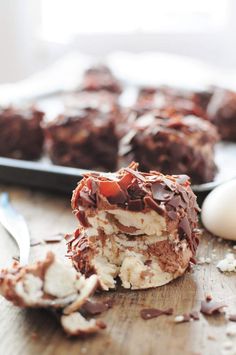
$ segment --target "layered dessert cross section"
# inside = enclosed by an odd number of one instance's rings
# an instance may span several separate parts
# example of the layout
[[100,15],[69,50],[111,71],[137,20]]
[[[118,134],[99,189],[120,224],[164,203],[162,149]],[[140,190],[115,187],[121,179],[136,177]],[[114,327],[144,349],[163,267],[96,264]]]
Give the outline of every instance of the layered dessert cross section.
[[79,229],[73,234],[66,237],[68,245],[68,255],[71,259],[76,269],[88,276],[94,273],[98,275],[101,287],[105,290],[115,288],[118,276],[124,288],[139,289],[161,286],[183,274],[193,260],[198,243],[198,208],[195,196],[190,187],[189,179],[186,175],[172,176],[166,176],[157,172],[143,173],[138,171],[138,166],[135,162],[128,167],[120,170],[116,173],[110,174],[91,173],[84,176],[83,180],[79,183],[73,194],[72,201],[72,208],[79,221]]

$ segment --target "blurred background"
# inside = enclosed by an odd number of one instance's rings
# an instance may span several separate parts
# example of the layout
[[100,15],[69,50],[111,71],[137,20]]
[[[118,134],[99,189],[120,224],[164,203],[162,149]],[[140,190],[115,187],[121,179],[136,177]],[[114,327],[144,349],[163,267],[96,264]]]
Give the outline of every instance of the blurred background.
[[1,55],[0,64],[0,82],[3,83],[21,80],[46,67],[66,54],[72,51],[76,51],[102,58],[116,51],[128,51],[134,53],[159,51],[192,57],[221,68],[233,68],[236,61],[236,24],[235,20],[236,4],[235,0],[138,0],[121,0],[117,1],[101,0],[97,1],[91,0],[82,1],[78,0],[33,0],[0,0],[0,51]]

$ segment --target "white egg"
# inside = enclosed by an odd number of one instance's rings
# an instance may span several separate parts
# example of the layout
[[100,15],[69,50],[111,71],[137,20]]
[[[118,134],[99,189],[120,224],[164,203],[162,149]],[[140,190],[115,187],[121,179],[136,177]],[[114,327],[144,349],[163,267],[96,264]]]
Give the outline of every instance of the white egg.
[[207,230],[219,237],[230,240],[236,240],[236,179],[235,179],[223,184],[211,191],[204,201],[202,207],[202,211],[201,215],[203,224]]

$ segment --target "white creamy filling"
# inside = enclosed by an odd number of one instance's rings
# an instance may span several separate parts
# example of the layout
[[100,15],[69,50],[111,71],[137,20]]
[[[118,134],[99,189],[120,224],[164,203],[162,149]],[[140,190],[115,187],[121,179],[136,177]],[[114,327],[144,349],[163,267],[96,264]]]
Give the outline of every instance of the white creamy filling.
[[[155,287],[163,285],[183,274],[188,265],[191,253],[185,241],[181,242],[181,248],[176,244],[176,253],[180,253],[182,255],[183,265],[178,267],[174,273],[169,273],[162,270],[158,262],[158,258],[147,253],[148,246],[159,242],[162,240],[167,240],[167,236],[158,237],[156,236],[141,236],[130,240],[124,235],[121,234],[117,235],[109,236],[102,242],[98,239],[96,242],[96,254],[92,260],[92,264],[95,268],[102,287],[105,291],[116,286],[115,277],[119,276],[122,282],[123,288],[128,288],[137,289]],[[145,261],[150,260],[153,262],[145,264]]]
[[163,272],[157,262],[154,261],[148,266],[144,264],[144,260],[142,255],[132,252],[134,253],[127,253],[122,263],[120,270],[119,276],[122,282],[122,285],[124,288],[139,289],[154,287],[161,286],[169,282],[175,278],[175,275],[165,272]]
[[119,269],[116,265],[109,262],[106,257],[102,256],[96,256],[93,261],[93,265],[95,268],[97,272],[98,277],[102,287],[104,290],[108,290],[111,288],[115,288],[116,283],[115,279],[118,275]]
[[26,302],[30,304],[30,303],[37,302],[43,295],[42,286],[43,288],[43,281],[38,277],[31,274],[27,274],[21,282],[16,283],[15,289],[16,293],[18,296],[23,298]]
[[114,216],[117,221],[126,227],[133,227],[138,230],[128,232],[128,234],[135,235],[140,235],[140,234],[161,236],[166,229],[166,221],[163,217],[153,210],[145,213],[141,212],[137,212],[127,211],[120,209],[114,209],[116,210],[98,211],[96,215],[92,217],[88,217],[88,220],[92,228],[89,228],[88,235],[98,235],[98,229],[102,229],[106,235],[116,234],[122,230],[112,221],[108,220],[108,216],[107,213]]
[[75,287],[77,276],[76,271],[69,265],[65,264],[58,260],[55,260],[49,267],[45,274],[44,287],[44,291],[49,294],[55,297],[62,298],[66,297],[76,292],[76,285]]

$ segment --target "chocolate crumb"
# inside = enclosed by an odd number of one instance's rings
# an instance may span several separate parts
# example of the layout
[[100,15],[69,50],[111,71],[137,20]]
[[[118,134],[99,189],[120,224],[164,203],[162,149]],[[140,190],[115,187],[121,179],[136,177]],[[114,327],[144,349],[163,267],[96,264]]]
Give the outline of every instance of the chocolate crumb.
[[207,302],[211,301],[213,299],[212,295],[208,294],[208,296],[207,294],[205,298]]
[[236,314],[232,314],[228,316],[230,317],[228,319],[231,321],[236,322]]
[[201,307],[200,312],[206,315],[211,315],[219,313],[221,313],[221,310],[228,305],[224,304],[226,303],[221,302],[217,302],[210,300],[212,301],[201,301]]
[[147,309],[142,309],[140,312],[141,317],[145,320],[146,320],[158,317],[162,315],[171,315],[173,314],[173,310],[174,309],[170,308],[166,310],[162,310],[155,308],[145,308]]

